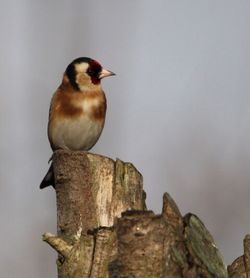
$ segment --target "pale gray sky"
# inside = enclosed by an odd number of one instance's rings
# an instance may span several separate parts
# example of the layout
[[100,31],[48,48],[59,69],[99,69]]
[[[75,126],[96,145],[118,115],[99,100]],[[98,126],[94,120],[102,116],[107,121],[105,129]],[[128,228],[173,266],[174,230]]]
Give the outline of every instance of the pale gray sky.
[[52,94],[61,81],[62,74],[69,62],[78,56],[87,56],[97,59],[107,68],[117,73],[117,77],[102,81],[109,102],[105,129],[93,152],[131,162],[143,173],[148,207],[160,213],[163,192],[168,191],[178,204],[182,213],[193,212],[199,216],[213,235],[228,264],[242,253],[242,241],[245,234],[250,232],[250,170],[250,0],[226,0],[152,1],[148,0],[122,1],[113,0],[105,1],[44,1],[0,1],[1,34],[0,55],[1,92],[0,113],[1,138],[0,197],[1,240],[0,263],[1,278],[23,277],[28,278],[56,277],[55,252],[40,239],[44,231],[56,232],[56,218],[55,195],[52,189],[41,191],[37,188],[48,167],[47,162],[51,154],[46,132],[49,104]]

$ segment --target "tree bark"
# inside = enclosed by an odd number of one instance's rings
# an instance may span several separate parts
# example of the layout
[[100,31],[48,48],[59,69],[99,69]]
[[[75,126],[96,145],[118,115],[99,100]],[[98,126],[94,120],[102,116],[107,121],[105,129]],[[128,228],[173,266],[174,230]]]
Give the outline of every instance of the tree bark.
[[57,202],[57,225],[58,235],[55,236],[48,233],[44,234],[43,239],[49,243],[59,253],[58,266],[58,278],[71,277],[108,277],[108,266],[111,261],[115,260],[117,243],[113,226],[116,218],[121,216],[122,212],[128,210],[142,210],[146,209],[145,202],[145,195],[142,184],[142,176],[131,163],[125,163],[118,159],[115,161],[109,158],[89,153],[81,152],[74,152],[59,150],[54,153],[53,158],[53,165],[55,180],[55,186]]
[[131,163],[125,163],[118,159],[114,161],[109,158],[85,152],[74,152],[59,150],[53,154],[53,164],[57,205],[57,224],[58,236],[46,232],[42,238],[58,252],[58,278],[108,277],[113,278],[155,278],[160,277],[167,278],[184,277],[191,278],[202,277],[209,278],[216,277],[220,278],[233,277],[250,277],[250,235],[246,236],[244,243],[244,255],[237,259],[227,269],[224,264],[220,252],[216,246],[212,236],[198,217],[190,213],[183,217],[174,201],[168,193],[164,193],[162,213],[158,215],[146,210],[145,200],[146,196],[143,190],[142,176]]
[[227,271],[219,251],[216,246],[212,237],[198,217],[192,214],[188,214],[184,217],[182,217],[176,205],[169,194],[165,193],[163,203],[162,215],[156,215],[152,212],[148,211],[129,211],[122,214],[122,217],[118,219],[117,228],[118,253],[117,258],[117,268],[114,277],[131,277],[138,278],[142,277],[155,278],[162,277],[171,278],[186,277],[190,278],[203,277],[211,278],[214,277],[228,277]]

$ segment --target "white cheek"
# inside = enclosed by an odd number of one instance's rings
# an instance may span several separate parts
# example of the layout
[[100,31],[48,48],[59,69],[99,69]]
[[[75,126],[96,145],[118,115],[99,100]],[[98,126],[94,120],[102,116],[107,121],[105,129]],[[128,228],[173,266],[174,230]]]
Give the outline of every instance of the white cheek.
[[81,72],[86,72],[89,66],[87,63],[81,63],[79,64],[75,64],[75,66],[76,72],[80,73]]

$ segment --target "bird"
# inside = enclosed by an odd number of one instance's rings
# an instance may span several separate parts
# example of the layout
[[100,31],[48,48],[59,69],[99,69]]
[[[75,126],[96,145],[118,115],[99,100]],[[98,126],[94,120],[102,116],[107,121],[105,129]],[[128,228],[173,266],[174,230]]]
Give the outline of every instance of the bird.
[[[103,78],[115,75],[113,72],[102,67],[100,63],[93,59],[88,57],[79,57],[71,62],[67,67],[63,75],[62,82],[52,97],[50,105],[48,125],[47,134],[53,152],[59,149],[75,151],[88,151],[96,144],[102,132],[104,125],[107,105],[105,94],[101,86],[101,81]],[[41,189],[54,184],[53,164],[51,164],[48,171],[40,185]]]

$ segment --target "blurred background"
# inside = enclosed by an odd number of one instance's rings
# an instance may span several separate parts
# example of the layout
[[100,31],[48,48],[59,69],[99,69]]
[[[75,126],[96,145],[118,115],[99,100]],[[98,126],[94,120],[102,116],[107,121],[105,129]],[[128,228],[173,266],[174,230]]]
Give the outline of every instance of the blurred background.
[[99,141],[92,151],[110,157],[132,162],[143,175],[148,207],[158,214],[161,210],[163,192],[169,192],[177,203],[182,213],[193,212],[201,218],[213,236],[225,259],[226,265],[243,253],[242,241],[245,234],[250,232],[250,142],[250,2],[246,0],[226,0],[152,1],[148,0],[122,1],[111,0],[103,1],[28,1],[0,1],[0,32],[1,36],[0,53],[1,96],[0,109],[1,142],[0,193],[0,217],[1,221],[0,236],[0,277],[22,277],[29,278],[56,277],[56,253],[40,239],[44,231],[56,233],[56,213],[55,194],[52,188],[40,191],[39,184],[48,168],[47,162],[51,154],[46,132],[49,106],[51,96],[60,83],[65,67],[76,57],[87,56],[97,59],[107,68],[115,72],[118,76],[102,81],[108,100],[108,108],[105,129]]

